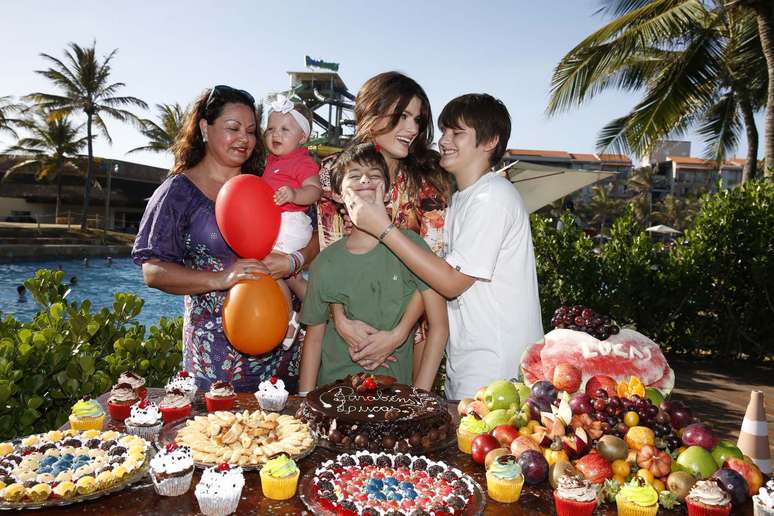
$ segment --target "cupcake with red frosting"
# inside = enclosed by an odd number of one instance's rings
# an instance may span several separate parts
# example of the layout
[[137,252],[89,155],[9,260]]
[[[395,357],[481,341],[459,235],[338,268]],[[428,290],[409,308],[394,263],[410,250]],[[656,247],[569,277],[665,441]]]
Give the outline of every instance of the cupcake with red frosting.
[[233,387],[229,382],[221,381],[217,381],[212,383],[209,390],[205,395],[206,407],[208,412],[211,412],[225,410],[231,410],[233,407],[237,397]]
[[259,384],[259,390],[254,394],[263,410],[280,412],[283,409],[287,401],[289,393],[285,388],[284,381],[273,375],[269,380],[265,380]]
[[191,401],[185,393],[176,389],[167,392],[160,402],[159,406],[164,422],[169,423],[178,419],[187,417],[191,412]]
[[141,399],[130,383],[117,383],[112,389],[108,401],[108,411],[111,417],[115,420],[122,421],[129,417],[131,408],[134,404]]

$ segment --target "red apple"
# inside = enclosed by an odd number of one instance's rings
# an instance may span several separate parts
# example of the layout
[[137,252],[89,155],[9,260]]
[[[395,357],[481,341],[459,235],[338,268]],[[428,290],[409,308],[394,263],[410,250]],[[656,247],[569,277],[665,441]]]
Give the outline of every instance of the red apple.
[[510,448],[511,450],[511,454],[515,456],[518,459],[524,451],[528,450],[541,451],[540,446],[530,437],[523,436],[519,436],[511,442]]
[[509,447],[514,439],[519,438],[519,432],[517,428],[511,425],[498,425],[492,430],[491,435],[496,438],[501,445],[505,447]]
[[585,392],[589,397],[594,397],[598,389],[603,389],[607,391],[608,395],[613,396],[617,395],[617,382],[612,378],[605,375],[598,375],[590,378],[585,385]]
[[589,448],[588,441],[588,436],[584,429],[579,427],[575,429],[573,433],[567,435],[561,438],[563,448],[571,459],[579,458],[587,452]]
[[555,368],[553,373],[552,382],[555,387],[560,390],[565,391],[571,394],[578,390],[582,381],[582,373],[580,369],[569,363],[560,363]]
[[697,445],[711,452],[717,441],[711,428],[707,425],[703,423],[694,423],[685,427],[681,437],[684,445],[689,446]]
[[474,461],[483,465],[485,462],[486,455],[492,450],[500,447],[500,444],[495,437],[488,434],[480,434],[473,439],[472,443],[471,454]]
[[591,453],[582,457],[575,465],[578,470],[582,472],[585,478],[593,483],[599,484],[603,484],[605,480],[613,478],[613,472],[610,464],[600,453]]
[[750,496],[756,495],[763,484],[763,478],[760,469],[754,464],[738,458],[727,458],[723,464],[723,468],[727,468],[735,471],[741,475],[747,482]]

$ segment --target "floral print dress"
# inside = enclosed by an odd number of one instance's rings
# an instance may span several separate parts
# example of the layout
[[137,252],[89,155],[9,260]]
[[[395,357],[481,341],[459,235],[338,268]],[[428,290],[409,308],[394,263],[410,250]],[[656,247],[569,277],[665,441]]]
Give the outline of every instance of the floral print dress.
[[[141,222],[132,253],[133,261],[139,265],[152,258],[181,265],[197,270],[218,272],[227,269],[237,258],[220,233],[215,219],[214,202],[207,197],[184,174],[177,174],[166,179],[149,200]],[[298,342],[285,351],[281,345],[268,353],[256,356],[243,354],[232,347],[223,331],[222,310],[227,291],[214,291],[198,295],[186,295],[184,301],[183,356],[183,368],[195,377],[198,389],[208,390],[211,383],[219,380],[231,382],[237,392],[255,392],[258,388],[258,384],[274,375],[282,377],[290,391],[297,383],[300,355]]]

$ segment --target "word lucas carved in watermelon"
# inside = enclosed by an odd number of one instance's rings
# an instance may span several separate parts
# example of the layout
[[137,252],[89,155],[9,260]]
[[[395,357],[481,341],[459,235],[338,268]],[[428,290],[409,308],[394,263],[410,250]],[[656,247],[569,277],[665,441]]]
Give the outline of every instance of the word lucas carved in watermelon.
[[[624,343],[618,343],[612,344],[606,341],[590,342],[582,341],[581,346],[582,354],[585,359],[593,358],[599,356],[607,356],[611,355],[629,359],[629,360],[642,359],[648,361],[652,359],[652,351],[646,347],[643,352],[633,345],[629,345],[628,351],[624,350]],[[596,351],[591,348],[596,347]]]

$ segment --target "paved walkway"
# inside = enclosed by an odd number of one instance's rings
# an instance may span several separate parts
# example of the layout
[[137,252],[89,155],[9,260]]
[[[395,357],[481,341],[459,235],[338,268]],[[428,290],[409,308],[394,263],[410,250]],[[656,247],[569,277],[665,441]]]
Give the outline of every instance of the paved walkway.
[[669,362],[675,371],[676,386],[672,396],[685,402],[702,421],[710,422],[721,438],[737,440],[752,390],[763,390],[769,430],[769,440],[772,456],[774,456],[774,364],[756,366],[748,362],[731,362],[673,359]]

